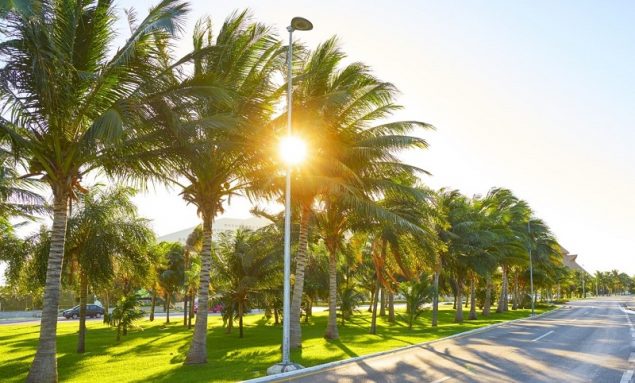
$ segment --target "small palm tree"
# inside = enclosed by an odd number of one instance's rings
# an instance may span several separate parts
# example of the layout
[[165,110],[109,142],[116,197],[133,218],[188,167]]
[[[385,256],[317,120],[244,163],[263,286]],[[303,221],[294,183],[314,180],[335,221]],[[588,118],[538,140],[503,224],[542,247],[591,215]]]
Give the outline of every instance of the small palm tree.
[[160,244],[161,260],[161,264],[156,270],[158,274],[158,283],[164,293],[166,312],[166,323],[170,323],[170,311],[171,299],[174,294],[181,289],[185,281],[184,247],[179,243],[171,243],[163,242]]
[[144,317],[145,313],[139,306],[137,295],[131,295],[129,296],[124,296],[119,299],[116,304],[109,319],[109,325],[112,327],[116,327],[117,335],[117,342],[121,340],[121,335],[126,336],[130,328],[133,327],[135,321]]
[[406,313],[409,329],[412,329],[413,325],[416,320],[424,311],[422,306],[432,300],[434,293],[434,288],[431,284],[428,275],[422,274],[415,279],[408,281],[402,282],[399,287],[400,290],[405,299],[407,307]]
[[214,264],[217,273],[215,280],[219,294],[225,304],[224,313],[230,327],[235,317],[239,323],[239,336],[243,338],[243,317],[251,306],[251,302],[256,301],[262,293],[267,291],[278,283],[279,279],[280,261],[279,256],[281,248],[279,239],[281,235],[273,225],[254,232],[244,229],[240,229],[233,234],[221,234]]

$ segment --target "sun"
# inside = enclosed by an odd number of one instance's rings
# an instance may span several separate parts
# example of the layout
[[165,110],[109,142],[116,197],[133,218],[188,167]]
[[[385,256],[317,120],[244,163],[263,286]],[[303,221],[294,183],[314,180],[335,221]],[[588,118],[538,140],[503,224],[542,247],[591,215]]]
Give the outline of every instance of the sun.
[[296,165],[301,163],[306,159],[307,150],[306,143],[300,138],[296,136],[285,136],[280,140],[279,147],[279,151],[280,157],[285,164],[290,165]]

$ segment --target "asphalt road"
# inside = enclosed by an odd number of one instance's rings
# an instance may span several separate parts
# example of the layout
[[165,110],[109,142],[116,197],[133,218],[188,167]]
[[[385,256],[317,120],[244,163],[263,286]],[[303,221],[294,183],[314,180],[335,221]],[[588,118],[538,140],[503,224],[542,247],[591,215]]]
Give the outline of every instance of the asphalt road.
[[300,382],[437,382],[577,382],[624,383],[633,381],[633,371],[635,364],[635,336],[635,330],[631,331],[631,320],[635,325],[635,312],[629,314],[621,308],[621,304],[632,305],[633,299],[629,297],[608,297],[570,303],[564,308],[535,319],[505,324],[479,333],[411,348],[386,355],[348,363],[335,368],[281,381]]

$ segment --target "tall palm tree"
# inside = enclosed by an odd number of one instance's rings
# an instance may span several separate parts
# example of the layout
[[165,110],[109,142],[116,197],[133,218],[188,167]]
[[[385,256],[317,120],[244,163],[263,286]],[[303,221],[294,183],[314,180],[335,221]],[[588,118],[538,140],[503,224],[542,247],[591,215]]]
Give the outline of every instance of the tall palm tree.
[[[163,113],[172,116],[162,137],[172,150],[171,157],[176,160],[173,169],[177,176],[170,179],[182,189],[181,194],[186,202],[197,207],[198,214],[202,219],[203,241],[198,299],[199,308],[197,312],[194,333],[185,364],[207,363],[207,310],[210,280],[212,241],[212,222],[217,215],[223,212],[223,207],[232,197],[246,188],[256,173],[270,160],[271,154],[267,145],[265,132],[279,94],[273,81],[274,75],[284,64],[284,49],[269,27],[252,21],[247,11],[232,14],[224,23],[215,39],[212,32],[210,19],[202,19],[197,24],[193,34],[194,50],[172,66],[172,82],[177,86],[202,88],[201,96],[178,108],[174,108],[169,104],[163,104]],[[190,65],[193,69],[190,73],[186,72]]]
[[[400,121],[377,124],[400,108],[394,101],[396,90],[392,84],[381,81],[371,74],[370,68],[360,63],[354,63],[341,67],[345,56],[337,45],[337,40],[333,38],[318,46],[306,59],[301,71],[302,77],[294,93],[294,130],[311,142],[311,154],[305,167],[295,173],[294,184],[304,198],[300,198],[303,217],[312,213],[319,216],[317,221],[329,252],[329,319],[326,337],[332,339],[338,338],[336,315],[336,293],[337,255],[348,227],[347,215],[354,214],[373,217],[412,227],[417,227],[376,204],[374,198],[387,190],[401,188],[390,179],[396,176],[422,170],[402,164],[395,155],[403,149],[428,147],[422,138],[405,135],[417,127],[429,128],[427,124],[416,121]],[[302,296],[303,268],[307,245],[300,244],[296,262],[296,284],[294,293],[295,315],[291,319],[292,334],[296,334],[294,345],[299,345],[299,304]],[[305,220],[301,230],[307,230]]]
[[171,36],[180,30],[187,7],[181,0],[164,0],[150,10],[145,19],[131,24],[131,34],[121,47],[114,52],[110,46],[114,33],[115,10],[111,0],[32,0],[12,3],[20,6],[4,9],[0,24],[3,40],[0,46],[0,135],[8,140],[14,153],[28,162],[29,175],[42,178],[51,188],[53,195],[53,225],[39,343],[27,382],[57,382],[56,347],[55,340],[60,283],[69,201],[84,175],[94,170],[103,169],[114,174],[151,167],[160,173],[159,159],[149,144],[147,130],[153,127],[142,123],[156,116],[148,108],[148,98],[168,97],[166,93],[161,93],[161,68],[157,46],[166,44]]

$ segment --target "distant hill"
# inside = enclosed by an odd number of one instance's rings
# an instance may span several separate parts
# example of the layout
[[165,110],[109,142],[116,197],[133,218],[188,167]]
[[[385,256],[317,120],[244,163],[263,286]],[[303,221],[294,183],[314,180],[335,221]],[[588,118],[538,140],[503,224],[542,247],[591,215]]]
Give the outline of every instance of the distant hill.
[[[213,239],[217,239],[219,234],[223,232],[232,232],[241,227],[253,230],[263,227],[271,223],[269,220],[258,217],[251,217],[246,219],[224,218],[220,218],[213,223]],[[193,231],[195,227],[191,227],[189,228],[158,237],[158,241],[178,242],[185,244],[188,236]]]

